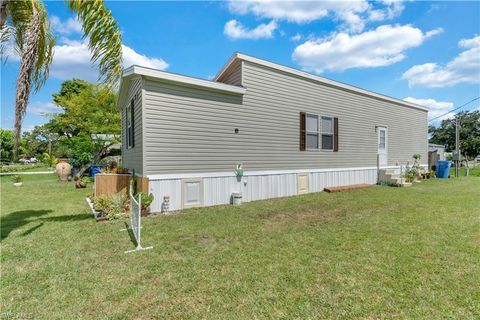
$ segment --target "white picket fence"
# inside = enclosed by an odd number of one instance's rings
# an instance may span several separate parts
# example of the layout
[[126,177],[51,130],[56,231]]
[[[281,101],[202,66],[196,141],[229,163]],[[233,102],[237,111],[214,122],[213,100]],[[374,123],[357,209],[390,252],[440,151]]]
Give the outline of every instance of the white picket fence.
[[135,198],[132,192],[132,187],[130,186],[129,194],[130,196],[130,227],[122,230],[132,230],[136,243],[136,248],[132,250],[124,251],[127,253],[138,251],[148,250],[153,248],[152,246],[148,247],[141,247],[141,231],[142,227],[141,222],[141,194],[138,195],[138,202]]

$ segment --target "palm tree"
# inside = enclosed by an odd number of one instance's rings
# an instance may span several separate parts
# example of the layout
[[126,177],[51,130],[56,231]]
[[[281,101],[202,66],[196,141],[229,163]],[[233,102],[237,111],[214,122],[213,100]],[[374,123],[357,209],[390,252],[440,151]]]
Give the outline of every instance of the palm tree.
[[[4,45],[13,40],[16,50],[20,56],[20,66],[16,89],[14,154],[17,155],[22,123],[26,110],[31,90],[38,91],[48,78],[49,68],[53,58],[53,47],[55,43],[55,39],[51,32],[48,16],[42,0],[0,0],[0,39],[3,54]],[[84,1],[80,0],[67,0],[67,5],[70,11],[76,13],[84,32],[84,38],[88,38],[89,49],[92,53],[91,61],[98,62],[100,80],[112,85],[118,81],[122,71],[122,39],[118,26],[110,11],[105,6],[103,0]]]

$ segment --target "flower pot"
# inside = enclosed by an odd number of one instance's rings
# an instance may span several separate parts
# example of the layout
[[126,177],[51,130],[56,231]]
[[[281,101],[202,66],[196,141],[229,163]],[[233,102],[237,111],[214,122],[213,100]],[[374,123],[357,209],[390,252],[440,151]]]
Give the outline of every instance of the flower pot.
[[141,216],[147,216],[150,212],[150,207],[146,208],[143,208],[142,206],[141,212]]
[[84,188],[86,187],[86,183],[85,185],[81,180],[77,180],[75,183],[75,187],[78,189],[79,188]]
[[21,182],[17,182],[13,184],[15,185],[14,186],[16,187],[20,187],[24,184]]
[[68,181],[68,177],[70,176],[72,168],[72,166],[68,163],[66,158],[61,158],[56,166],[56,172],[58,176],[60,181]]

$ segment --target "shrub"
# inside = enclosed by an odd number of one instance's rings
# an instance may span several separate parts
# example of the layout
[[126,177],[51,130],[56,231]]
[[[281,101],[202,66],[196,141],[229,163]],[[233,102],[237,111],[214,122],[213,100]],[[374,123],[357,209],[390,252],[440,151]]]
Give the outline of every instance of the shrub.
[[43,165],[39,164],[37,165],[19,165],[5,166],[0,168],[0,173],[19,172],[34,169],[43,167]]
[[114,220],[126,215],[128,211],[129,207],[128,198],[125,194],[121,193],[117,193],[110,195],[104,195],[95,197],[93,201],[95,210],[102,211],[109,220]]
[[12,181],[15,183],[19,183],[22,182],[23,178],[19,175],[15,175],[12,177]]
[[109,196],[105,195],[103,195],[101,196],[95,197],[93,201],[95,210],[100,211],[104,211],[109,207],[110,207],[112,202]]
[[47,154],[49,153],[44,153],[41,160],[43,163],[49,167],[53,167],[57,164],[58,160],[55,156],[51,155]]
[[136,195],[140,194],[141,196],[141,205],[142,209],[146,209],[150,206],[153,201],[154,197],[152,193],[148,194],[146,194],[142,192],[141,192]]
[[408,171],[405,175],[405,179],[407,183],[408,181],[409,183],[413,182],[414,179],[416,175],[416,172],[413,170]]
[[107,209],[105,212],[108,219],[111,220],[117,219],[127,214],[128,209],[128,198],[125,194],[119,193],[115,193],[110,196],[111,204]]

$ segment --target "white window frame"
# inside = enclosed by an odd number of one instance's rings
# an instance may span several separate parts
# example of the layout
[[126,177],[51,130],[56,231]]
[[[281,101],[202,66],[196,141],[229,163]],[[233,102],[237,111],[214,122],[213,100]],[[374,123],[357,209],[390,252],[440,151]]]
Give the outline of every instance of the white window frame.
[[[378,143],[377,148],[380,150],[387,150],[388,145],[387,144],[387,137],[388,133],[387,131],[387,127],[378,127]],[[381,142],[381,132],[384,132],[384,142],[383,149],[381,146],[380,148]]]
[[[320,142],[320,121],[319,123],[320,116],[316,114],[310,113],[306,113],[305,122],[305,150],[310,151],[317,151],[319,150]],[[307,120],[309,116],[317,118],[317,131],[309,131],[307,127],[308,120]],[[308,145],[308,134],[316,134],[317,136],[317,147],[315,148],[309,148]]]
[[[323,151],[329,151],[333,152],[334,148],[335,140],[334,117],[330,116],[321,116],[319,119],[320,137],[319,144],[319,148]],[[330,149],[324,149],[322,146],[322,139],[323,135],[327,135],[332,137],[332,148]],[[331,127],[332,131],[330,132],[324,132],[321,124],[322,124],[321,120],[323,119],[327,119],[331,120]]]
[[[334,122],[334,117],[325,115],[323,116],[318,114],[310,113],[306,113],[305,122],[305,150],[310,151],[321,151],[334,152],[335,135]],[[332,149],[322,149],[322,135],[330,135],[332,138]],[[308,148],[307,135],[310,134],[316,134],[318,138],[317,147],[315,148]],[[308,119],[307,121],[308,116],[317,118],[317,131],[310,131],[307,129],[307,125]],[[332,132],[323,132],[321,123],[322,118],[326,119],[330,119],[332,124]]]

